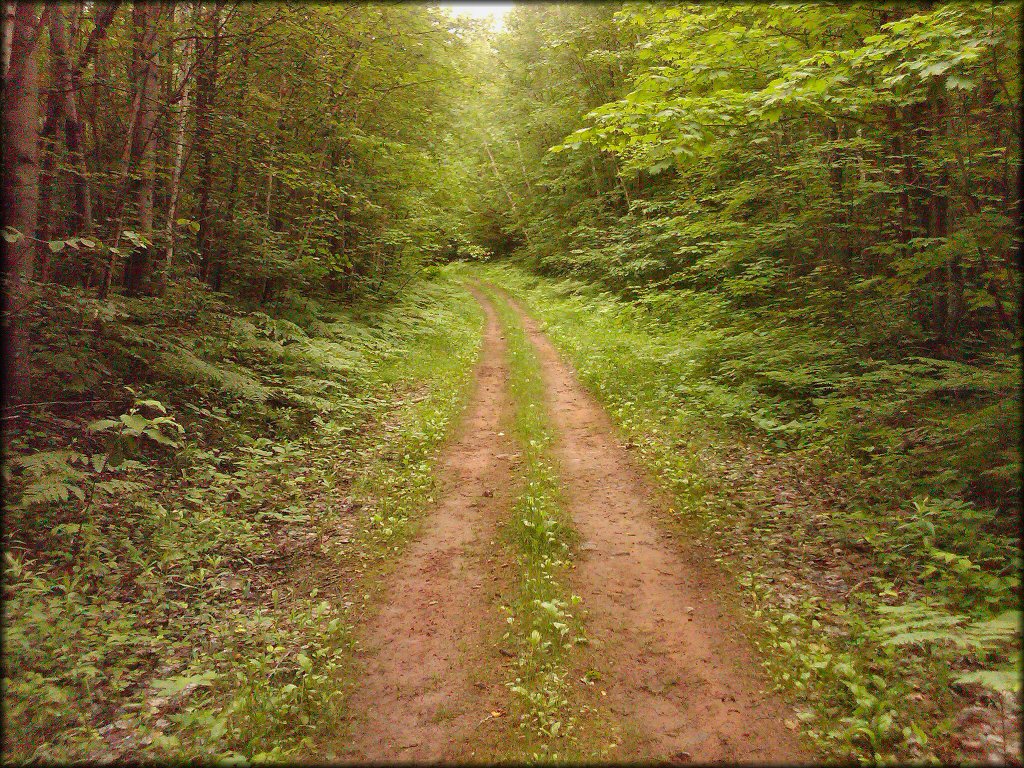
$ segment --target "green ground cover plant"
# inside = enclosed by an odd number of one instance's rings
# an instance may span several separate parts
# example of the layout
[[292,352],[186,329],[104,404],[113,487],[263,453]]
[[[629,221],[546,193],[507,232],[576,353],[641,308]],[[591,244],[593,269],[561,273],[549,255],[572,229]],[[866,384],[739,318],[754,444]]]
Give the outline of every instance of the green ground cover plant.
[[[733,574],[759,631],[755,634],[774,680],[801,704],[805,731],[829,756],[874,761],[954,759],[956,752],[949,740],[957,715],[978,701],[995,700],[1009,712],[1012,692],[1019,689],[1019,554],[1015,533],[998,510],[985,509],[952,494],[934,499],[924,494],[934,486],[913,475],[914,462],[899,465],[905,474],[893,478],[876,475],[870,463],[835,460],[830,443],[781,444],[744,413],[778,420],[779,407],[736,373],[720,344],[713,347],[722,378],[709,377],[708,316],[695,305],[691,314],[629,303],[581,282],[545,280],[513,268],[488,266],[481,273],[524,300],[591,390],[600,398],[644,461],[674,494],[674,514],[687,533],[713,546],[719,559]],[[1010,719],[1001,738],[1015,739]]]
[[584,712],[578,711],[571,698],[570,655],[576,644],[586,642],[580,616],[580,598],[566,589],[563,578],[572,558],[577,535],[561,507],[558,471],[551,453],[552,434],[545,405],[544,386],[536,353],[515,313],[501,294],[487,286],[483,287],[497,311],[507,343],[510,371],[509,389],[515,404],[510,426],[521,450],[523,487],[513,505],[510,520],[504,525],[503,536],[514,552],[520,569],[518,591],[512,604],[507,607],[509,627],[503,638],[515,655],[514,677],[506,683],[515,699],[524,735],[522,753],[513,757],[544,761],[564,759],[566,750],[572,751],[576,727]]
[[[378,306],[337,307],[300,300],[272,316],[235,310],[205,291],[173,296],[163,311],[126,300],[90,301],[72,290],[39,295],[39,378],[76,370],[89,388],[119,393],[117,402],[68,406],[45,404],[26,409],[23,437],[12,442],[5,461],[4,691],[8,756],[14,759],[89,759],[104,753],[161,760],[168,757],[280,759],[305,753],[341,710],[355,615],[373,592],[371,575],[392,560],[432,497],[431,457],[463,404],[478,349],[482,315],[465,292],[439,273],[408,287],[400,299]],[[121,320],[113,327],[86,322],[96,311]]]

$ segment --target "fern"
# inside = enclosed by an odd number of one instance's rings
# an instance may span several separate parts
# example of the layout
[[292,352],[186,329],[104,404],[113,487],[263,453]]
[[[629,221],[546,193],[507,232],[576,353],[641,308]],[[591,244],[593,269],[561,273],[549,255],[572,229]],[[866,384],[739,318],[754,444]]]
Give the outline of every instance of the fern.
[[1007,611],[994,618],[983,621],[971,622],[968,617],[949,613],[933,605],[921,603],[909,603],[899,606],[880,606],[878,611],[899,620],[881,625],[880,630],[885,645],[903,646],[930,643],[947,643],[963,649],[985,652],[995,650],[1019,637],[1021,612],[1015,610]]
[[965,634],[973,641],[984,647],[1012,639],[1019,636],[1021,628],[1021,612],[1017,610],[1008,610],[989,620],[974,623],[965,628]]
[[977,670],[959,675],[956,680],[961,683],[977,683],[994,690],[999,691],[1019,692],[1021,688],[1021,671],[1019,663],[1015,668],[1007,669],[995,669]]
[[125,480],[112,479],[96,482],[94,487],[97,492],[110,496],[114,496],[133,493],[146,488],[146,484],[138,482]]
[[255,312],[250,315],[255,321],[253,325],[261,332],[272,339],[283,343],[305,341],[309,338],[305,331],[298,325],[288,320],[281,318],[273,318],[261,312]]
[[74,481],[84,477],[84,473],[77,472],[77,477],[70,475],[49,474],[27,485],[22,492],[18,506],[25,507],[49,503],[68,501],[72,494],[83,501],[85,492]]
[[28,481],[22,490],[15,506],[22,508],[58,502],[67,502],[73,495],[81,500],[86,496],[80,485],[87,475],[73,464],[88,465],[89,458],[78,452],[71,450],[55,450],[38,452],[13,458],[11,463],[23,469],[28,477]]
[[216,386],[220,389],[245,401],[263,404],[273,395],[274,390],[261,384],[257,379],[238,370],[223,366],[219,366],[205,360],[181,346],[176,346],[173,352],[164,352],[161,357],[164,370],[178,378],[190,379],[198,383]]
[[71,470],[71,463],[83,463],[87,462],[87,457],[80,453],[72,450],[64,449],[65,450],[44,451],[12,458],[12,463],[23,468],[33,474],[39,476],[47,472],[56,472],[66,470]]

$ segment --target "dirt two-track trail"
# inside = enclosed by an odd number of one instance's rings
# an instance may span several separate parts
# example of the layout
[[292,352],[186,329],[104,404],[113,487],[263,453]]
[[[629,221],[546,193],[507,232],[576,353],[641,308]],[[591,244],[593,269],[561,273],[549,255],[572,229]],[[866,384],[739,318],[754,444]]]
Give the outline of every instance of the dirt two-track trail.
[[[706,557],[674,539],[656,523],[667,504],[616,437],[610,420],[534,322],[515,302],[511,301],[540,360],[567,513],[582,540],[570,580],[572,591],[581,596],[590,646],[585,663],[596,668],[611,716],[634,735],[627,753],[617,749],[604,758],[625,761],[796,763],[812,759],[783,721],[792,714],[769,696],[753,655],[726,608],[715,599],[725,580]],[[342,759],[364,761],[473,761],[486,713],[507,708],[501,658],[494,646],[503,622],[493,599],[513,575],[495,537],[518,488],[514,443],[500,432],[510,408],[505,342],[492,307],[479,292],[472,292],[488,314],[476,384],[463,423],[439,459],[440,498],[386,586],[384,607],[363,631],[367,663],[349,707],[356,718],[350,743],[338,753]]]

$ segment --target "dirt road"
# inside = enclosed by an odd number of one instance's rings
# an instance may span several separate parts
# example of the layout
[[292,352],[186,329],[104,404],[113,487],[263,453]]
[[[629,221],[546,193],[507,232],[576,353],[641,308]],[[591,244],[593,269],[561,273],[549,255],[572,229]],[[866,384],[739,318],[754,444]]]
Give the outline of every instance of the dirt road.
[[[590,645],[586,663],[597,667],[612,715],[637,736],[605,759],[689,762],[798,762],[811,760],[784,721],[793,715],[768,695],[753,655],[725,604],[716,599],[726,584],[714,565],[670,536],[656,521],[668,506],[616,439],[611,422],[531,319],[512,301],[541,362],[568,513],[583,540],[570,585],[583,599]],[[441,499],[386,587],[386,604],[364,631],[366,668],[350,706],[359,718],[341,757],[363,761],[457,761],[479,756],[481,714],[507,707],[496,639],[502,624],[495,600],[513,576],[495,541],[498,524],[509,511],[518,484],[514,446],[501,427],[510,409],[505,343],[492,306],[475,292],[488,315],[476,387],[464,423],[440,459]]]
[[505,342],[492,307],[480,298],[486,312],[482,357],[476,372],[476,383],[463,424],[439,460],[439,501],[387,585],[385,605],[362,632],[365,666],[349,708],[357,714],[350,741],[337,749],[339,759],[374,763],[388,761],[415,762],[460,761],[471,759],[480,718],[500,705],[507,695],[494,635],[505,621],[495,605],[500,583],[510,577],[508,562],[503,562],[495,539],[498,524],[511,505],[514,482],[515,447],[502,432],[502,418],[510,410]]

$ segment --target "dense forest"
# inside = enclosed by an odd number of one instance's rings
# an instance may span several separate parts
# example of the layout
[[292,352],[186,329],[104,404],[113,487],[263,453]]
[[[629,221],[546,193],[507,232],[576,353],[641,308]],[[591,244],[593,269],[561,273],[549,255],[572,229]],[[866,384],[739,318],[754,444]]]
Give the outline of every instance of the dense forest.
[[[714,578],[770,694],[787,713],[777,757],[867,762],[1020,760],[1021,10],[1020,3],[778,4],[518,3],[497,23],[418,3],[81,2],[3,4],[3,691],[5,760],[190,759],[409,759],[392,731],[364,749],[357,735],[403,719],[374,694],[374,621],[387,633],[387,608],[453,488],[444,451],[458,451],[488,369],[506,371],[487,386],[508,388],[489,454],[518,457],[478,502],[504,516],[478,564],[507,560],[492,600],[505,614],[477,645],[460,629],[458,647],[495,676],[465,681],[492,698],[458,700],[475,728],[464,753],[423,753],[422,759],[529,760],[758,759],[758,753],[706,751],[705,735],[652,752],[647,720],[622,726],[613,669],[601,666],[602,602],[582,577],[603,546],[576,504],[572,439],[542,335],[611,419],[609,433],[663,498],[656,528]],[[464,716],[456,705],[418,714],[438,733]],[[385,723],[359,720],[378,704]]]

